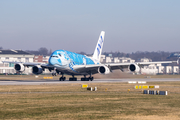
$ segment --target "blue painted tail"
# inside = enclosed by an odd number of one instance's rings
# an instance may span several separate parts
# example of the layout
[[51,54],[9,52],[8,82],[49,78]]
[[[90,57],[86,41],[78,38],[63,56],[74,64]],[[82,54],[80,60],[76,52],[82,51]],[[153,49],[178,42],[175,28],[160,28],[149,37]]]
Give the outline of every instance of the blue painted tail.
[[102,51],[104,40],[105,32],[103,31],[102,30],[98,40],[95,50],[93,55],[93,59],[94,59],[100,62],[100,59]]

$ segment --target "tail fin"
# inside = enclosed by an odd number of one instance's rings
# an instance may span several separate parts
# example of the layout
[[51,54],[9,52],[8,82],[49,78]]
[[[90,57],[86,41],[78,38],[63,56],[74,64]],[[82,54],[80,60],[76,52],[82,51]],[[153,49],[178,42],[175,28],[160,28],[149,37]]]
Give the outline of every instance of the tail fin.
[[96,61],[100,62],[100,59],[103,46],[105,33],[104,31],[101,31],[101,33],[98,40],[95,50],[93,55],[93,59],[98,60]]

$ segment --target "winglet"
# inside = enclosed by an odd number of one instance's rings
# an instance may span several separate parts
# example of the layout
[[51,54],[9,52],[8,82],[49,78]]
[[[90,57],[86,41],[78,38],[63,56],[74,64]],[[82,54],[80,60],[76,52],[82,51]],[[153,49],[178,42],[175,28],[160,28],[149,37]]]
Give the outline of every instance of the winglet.
[[94,59],[100,62],[100,59],[102,51],[104,40],[105,32],[103,31],[102,30],[98,40],[95,50],[93,55],[93,59]]

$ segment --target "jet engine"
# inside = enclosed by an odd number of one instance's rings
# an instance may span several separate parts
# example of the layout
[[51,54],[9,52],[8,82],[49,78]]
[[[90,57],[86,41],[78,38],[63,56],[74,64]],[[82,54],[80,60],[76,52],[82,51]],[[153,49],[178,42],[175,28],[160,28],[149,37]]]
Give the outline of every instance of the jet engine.
[[16,71],[23,72],[25,69],[24,65],[20,63],[19,64],[15,64],[14,68]]
[[109,74],[110,73],[110,69],[106,66],[102,66],[98,68],[98,72],[101,74]]
[[43,69],[39,66],[33,66],[32,69],[32,73],[38,75],[36,74],[41,74],[43,71]]
[[132,64],[129,66],[129,70],[132,72],[138,73],[140,71],[140,67],[136,64]]

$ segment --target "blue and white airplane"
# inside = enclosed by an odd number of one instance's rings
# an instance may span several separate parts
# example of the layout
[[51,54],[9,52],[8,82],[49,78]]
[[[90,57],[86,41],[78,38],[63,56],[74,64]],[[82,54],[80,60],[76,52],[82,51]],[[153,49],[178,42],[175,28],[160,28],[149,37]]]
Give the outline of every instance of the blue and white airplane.
[[97,44],[95,48],[93,56],[90,57],[72,52],[64,50],[57,50],[52,53],[49,59],[49,63],[47,64],[33,63],[16,63],[14,68],[15,68],[16,71],[23,72],[25,69],[25,67],[32,66],[32,73],[37,74],[41,74],[45,69],[49,69],[50,72],[53,71],[52,75],[56,75],[57,73],[62,75],[63,76],[58,79],[61,81],[67,80],[66,79],[64,76],[64,74],[72,75],[72,78],[69,78],[70,81],[75,81],[78,79],[74,76],[78,75],[85,76],[81,78],[81,81],[87,81],[91,80],[92,82],[93,78],[92,75],[97,73],[104,74],[108,74],[113,71],[111,70],[120,69],[122,72],[124,68],[128,68],[130,71],[134,72],[138,72],[140,71],[140,67],[145,65],[163,63],[171,63],[174,61],[154,62],[145,62],[125,63],[108,63],[102,64],[100,63],[100,59],[102,51],[104,40],[105,33],[103,30],[100,34]]

